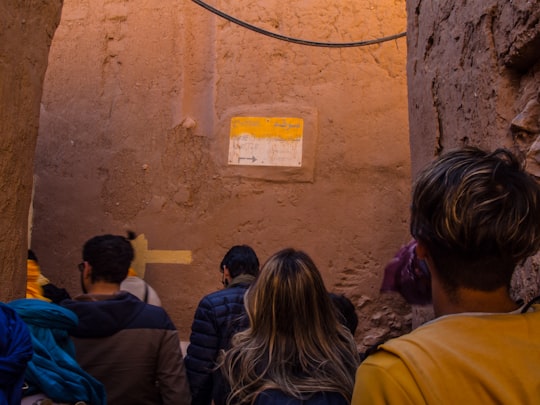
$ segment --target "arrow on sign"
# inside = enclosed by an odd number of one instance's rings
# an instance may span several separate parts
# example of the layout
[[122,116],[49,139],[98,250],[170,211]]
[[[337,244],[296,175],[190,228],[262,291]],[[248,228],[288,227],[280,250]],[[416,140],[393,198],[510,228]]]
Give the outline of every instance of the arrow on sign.
[[241,160],[251,160],[252,164],[253,163],[257,160],[255,156],[253,156],[249,158],[247,157],[240,157],[238,158],[238,162],[239,164]]

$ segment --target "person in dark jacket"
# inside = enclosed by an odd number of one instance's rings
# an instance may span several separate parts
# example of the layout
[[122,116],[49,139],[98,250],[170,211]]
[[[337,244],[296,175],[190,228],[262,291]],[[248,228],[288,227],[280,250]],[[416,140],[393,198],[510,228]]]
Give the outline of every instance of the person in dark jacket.
[[342,324],[348,328],[353,336],[355,335],[358,325],[359,321],[354,304],[343,294],[329,293],[332,302],[337,311],[338,319]]
[[192,405],[209,405],[214,401],[215,405],[225,404],[229,390],[228,385],[217,367],[218,356],[222,350],[227,350],[230,346],[230,340],[235,333],[248,328],[248,322],[245,312],[243,299],[246,291],[257,275],[259,270],[259,261],[253,249],[246,245],[238,245],[231,248],[224,257],[220,265],[222,280],[225,289],[209,294],[201,300],[195,313],[190,340],[185,361],[186,368],[192,396]]
[[73,300],[63,300],[61,305],[75,312],[79,318],[79,325],[69,331],[75,343],[76,358],[82,368],[105,385],[107,397],[107,403],[117,405],[150,405],[161,404],[166,405],[189,404],[191,399],[177,330],[166,312],[163,308],[145,303],[130,293],[120,290],[120,285],[127,275],[134,256],[132,245],[127,238],[115,235],[102,235],[93,238],[86,242],[83,248],[83,262],[78,266],[81,273],[81,284],[84,293]]

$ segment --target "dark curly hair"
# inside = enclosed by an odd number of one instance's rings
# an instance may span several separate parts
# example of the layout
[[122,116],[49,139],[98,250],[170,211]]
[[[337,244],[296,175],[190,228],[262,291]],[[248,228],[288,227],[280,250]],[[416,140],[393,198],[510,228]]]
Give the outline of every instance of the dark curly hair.
[[88,262],[92,269],[92,281],[102,281],[119,284],[127,277],[129,268],[134,258],[134,251],[130,240],[135,238],[133,232],[128,232],[128,237],[108,234],[93,237],[84,244],[82,254],[84,261]]

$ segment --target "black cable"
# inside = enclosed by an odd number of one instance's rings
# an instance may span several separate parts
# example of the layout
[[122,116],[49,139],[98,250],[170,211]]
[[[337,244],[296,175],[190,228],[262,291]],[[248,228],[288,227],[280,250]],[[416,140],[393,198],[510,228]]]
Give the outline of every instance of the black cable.
[[356,47],[376,44],[397,39],[406,36],[406,32],[402,32],[394,35],[379,38],[371,40],[358,41],[354,42],[336,43],[331,43],[312,41],[294,38],[271,32],[242,21],[223,12],[209,5],[201,0],[191,0],[195,3],[213,13],[227,20],[243,27],[264,35],[280,40],[302,45],[310,46],[334,48]]

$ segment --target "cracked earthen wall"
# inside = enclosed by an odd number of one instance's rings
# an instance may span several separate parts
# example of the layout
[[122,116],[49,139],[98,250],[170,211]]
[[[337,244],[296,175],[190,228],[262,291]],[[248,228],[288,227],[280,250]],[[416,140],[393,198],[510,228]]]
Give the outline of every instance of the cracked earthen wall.
[[[345,292],[355,303],[362,321],[357,337],[361,346],[410,328],[410,314],[395,295],[377,296],[383,266],[407,236],[409,179],[403,41],[359,49],[311,49],[273,42],[221,21],[188,2],[72,1],[67,1],[52,50],[41,109],[40,135],[36,159],[36,192],[33,243],[48,277],[78,293],[75,265],[80,259],[80,245],[91,235],[131,228],[148,236],[150,249],[189,249],[194,253],[192,265],[147,265],[146,278],[157,288],[186,340],[194,306],[200,296],[219,287],[216,265],[230,244],[251,243],[262,259],[285,244],[308,250],[319,264],[329,289]],[[492,1],[479,3],[409,1],[407,5],[409,100],[412,176],[429,160],[448,148],[468,143],[491,148],[503,145],[525,153],[530,171],[537,174],[539,56],[538,9],[533,2]],[[3,239],[2,300],[23,295],[27,207],[30,199],[32,151],[35,140],[42,75],[47,64],[46,55],[62,2],[41,4],[3,2],[2,59],[2,200]],[[255,113],[272,113],[272,108],[306,114],[318,136],[311,139],[310,166],[305,173],[279,173],[264,171],[231,173],[223,159],[227,118],[247,106]],[[342,11],[323,5],[305,10],[283,10],[274,3],[233,5],[221,1],[220,5],[254,23],[302,37],[341,41],[398,31],[404,23],[403,2],[349,2]],[[538,292],[537,258],[528,261],[516,277],[515,292],[525,298]],[[288,174],[293,182],[279,180]]]
[[[540,178],[540,160],[538,139],[540,132],[540,11],[538,1],[519,1],[493,0],[477,2],[453,1],[436,2],[416,0],[407,2],[408,26],[407,44],[408,48],[407,64],[412,176],[433,157],[452,148],[467,145],[476,145],[490,150],[500,147],[510,148],[526,160],[529,171]],[[538,257],[534,257],[518,270],[514,282],[514,294],[526,300],[538,294],[540,283]]]
[[32,194],[32,178],[35,146],[38,133],[39,109],[50,44],[60,20],[62,1],[17,1],[8,0],[0,2],[0,231],[0,301],[4,302],[23,296],[25,288],[28,213]]
[[[206,294],[220,288],[219,262],[233,244],[247,243],[253,246],[262,261],[279,249],[290,246],[305,250],[317,262],[329,290],[345,293],[356,304],[361,321],[357,337],[360,345],[368,345],[383,336],[410,328],[410,312],[396,297],[378,296],[383,267],[401,245],[408,241],[408,208],[410,177],[406,82],[406,42],[404,38],[365,47],[333,48],[303,46],[263,36],[217,17],[190,1],[66,0],[51,51],[41,107],[40,134],[36,151],[33,245],[46,275],[75,294],[80,291],[77,269],[82,243],[98,233],[124,233],[127,228],[145,236],[150,250],[190,251],[193,259],[190,264],[147,264],[144,276],[156,289],[183,337],[187,341],[196,304]],[[406,26],[405,1],[331,1],[293,2],[248,0],[243,2],[217,1],[209,3],[247,22],[284,35],[324,42],[346,42],[371,39],[403,32]],[[294,117],[304,118],[304,154],[301,168],[230,166],[227,162],[230,119],[235,116]]]

